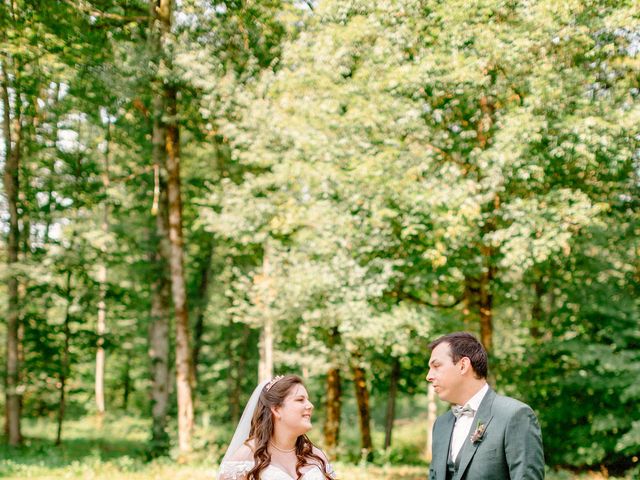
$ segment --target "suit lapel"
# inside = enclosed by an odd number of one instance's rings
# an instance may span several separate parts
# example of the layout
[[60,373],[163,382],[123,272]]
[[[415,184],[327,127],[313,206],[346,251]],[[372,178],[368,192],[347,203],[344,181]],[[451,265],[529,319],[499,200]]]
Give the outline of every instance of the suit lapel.
[[485,434],[490,422],[493,417],[492,412],[492,407],[496,394],[492,389],[489,389],[485,395],[479,407],[470,430],[458,456],[459,464],[455,478],[460,479],[464,473],[467,467],[475,454],[480,442],[472,443],[470,439],[471,435],[475,432],[477,426],[481,424],[485,426]]
[[447,464],[449,457],[451,439],[455,421],[454,415],[449,411],[442,420],[441,434],[438,434],[438,437],[447,440],[442,442],[438,455],[434,457],[432,461],[436,463],[435,471],[437,472],[437,480],[446,480]]

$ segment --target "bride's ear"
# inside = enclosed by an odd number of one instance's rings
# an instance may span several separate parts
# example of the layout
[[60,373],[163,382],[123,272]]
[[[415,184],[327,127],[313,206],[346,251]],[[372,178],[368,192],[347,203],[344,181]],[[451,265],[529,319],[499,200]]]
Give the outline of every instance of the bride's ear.
[[279,420],[281,417],[279,410],[279,407],[275,406],[274,407],[270,407],[270,409],[275,420]]

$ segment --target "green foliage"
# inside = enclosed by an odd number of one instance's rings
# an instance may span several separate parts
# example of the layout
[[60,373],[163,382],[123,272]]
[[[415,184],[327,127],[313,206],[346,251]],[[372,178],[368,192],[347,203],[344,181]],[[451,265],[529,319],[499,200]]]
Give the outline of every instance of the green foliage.
[[[108,315],[106,391],[108,408],[148,417],[148,327],[152,285],[163,267],[152,258],[156,247],[152,147],[153,77],[179,86],[186,271],[194,338],[200,345],[196,387],[197,451],[218,458],[241,408],[256,382],[258,334],[267,316],[275,320],[276,370],[304,373],[322,421],[327,366],[341,365],[344,392],[351,392],[349,364],[355,356],[367,370],[374,421],[374,446],[380,448],[392,358],[400,359],[399,399],[410,399],[411,412],[400,404],[400,418],[421,415],[428,341],[439,333],[463,328],[478,332],[479,307],[471,298],[480,283],[490,293],[494,343],[492,359],[497,388],[529,402],[540,415],[548,465],[608,469],[615,474],[635,467],[640,452],[638,298],[640,130],[639,38],[640,16],[636,1],[551,1],[324,0],[315,4],[269,0],[250,2],[185,0],[178,3],[170,41],[171,67],[157,71],[149,42],[147,1],[0,2],[0,59],[9,73],[10,117],[23,119],[20,219],[24,237],[18,268],[22,287],[24,416],[53,418],[58,408],[61,373],[68,374],[68,419],[92,414],[97,305],[101,292],[97,265],[107,265],[106,303]],[[203,471],[173,470],[161,462],[144,465],[145,421],[124,436],[134,443],[117,443],[118,431],[105,430],[106,440],[69,440],[58,452],[36,439],[19,456],[28,460],[21,467],[5,452],[2,475],[86,474],[93,469],[101,475],[204,475]],[[421,464],[424,424],[399,422],[391,449],[376,456],[380,469],[349,474],[382,476],[386,463]],[[342,431],[341,459],[360,461],[356,430]],[[352,393],[345,393],[344,426],[357,423]],[[63,365],[64,318],[69,318],[70,365]],[[78,425],[71,420],[62,438],[74,438]],[[108,232],[101,227],[108,210]]]
[[[623,344],[612,347],[615,337],[638,327],[638,303],[620,301],[637,296],[634,263],[637,209],[638,87],[633,65],[637,66],[637,13],[629,2],[613,10],[606,2],[563,8],[549,2],[503,4],[496,2],[405,2],[323,2],[300,35],[284,47],[280,64],[244,93],[239,118],[223,125],[233,147],[232,154],[248,170],[242,179],[223,183],[224,194],[211,199],[216,210],[203,209],[202,216],[215,233],[263,252],[270,244],[270,312],[279,319],[282,335],[297,330],[302,351],[315,335],[313,325],[338,328],[346,352],[364,351],[370,357],[424,352],[424,341],[432,332],[461,327],[465,309],[429,309],[430,304],[457,305],[470,282],[493,268],[494,315],[498,338],[513,349],[496,352],[499,379],[536,406],[545,427],[551,464],[628,466],[615,443],[636,418],[625,402],[625,422],[609,423],[609,398],[632,394],[630,383],[605,381],[631,364],[637,369],[637,342],[618,339]],[[602,398],[569,416],[557,403],[549,412],[528,388],[546,390],[544,374],[532,386],[525,372],[508,371],[500,362],[533,348],[546,373],[557,360],[549,336],[564,350],[568,338],[576,342],[569,357],[581,357],[563,371],[559,398]],[[262,270],[260,259],[241,287],[240,316],[258,324],[265,310],[255,275]],[[595,357],[623,354],[624,360],[603,366],[601,381],[577,373],[594,368]],[[624,225],[626,241],[614,242],[615,225]],[[605,311],[606,298],[614,298],[623,312]],[[588,436],[597,434],[603,438],[592,445]],[[542,286],[532,298],[530,291],[535,284]],[[304,320],[295,330],[285,325]],[[596,297],[593,289],[606,284]]]
[[[75,477],[110,478],[133,480],[148,478],[205,479],[215,477],[215,460],[221,455],[215,446],[207,442],[207,437],[227,437],[229,432],[222,433],[218,428],[197,428],[195,445],[196,451],[189,465],[180,465],[171,458],[158,459],[151,462],[145,461],[145,440],[149,426],[147,421],[121,416],[110,416],[102,430],[98,430],[93,421],[69,422],[67,440],[59,447],[52,446],[54,426],[47,420],[27,421],[25,427],[27,438],[25,445],[19,450],[0,445],[0,473],[3,478],[14,479],[29,477],[46,479]],[[341,476],[356,479],[368,480],[385,479],[416,480],[424,477],[427,466],[423,465],[416,466],[387,464],[379,466],[354,466],[338,462],[336,466]],[[402,448],[420,448],[415,442],[425,434],[423,423],[408,422],[398,429],[398,448],[392,451],[390,455],[401,455]],[[546,477],[552,480],[586,480],[595,478],[590,475],[581,475],[563,471],[548,471]],[[609,477],[614,479],[623,477]]]
[[[637,455],[639,445],[633,437],[638,418],[635,406],[638,401],[638,390],[634,379],[638,372],[638,283],[629,257],[637,248],[637,221],[632,229],[618,229],[619,215],[610,216],[610,229],[594,229],[575,245],[575,251],[569,262],[554,267],[559,279],[546,281],[544,321],[548,329],[542,338],[536,340],[535,347],[506,361],[514,371],[503,371],[506,380],[513,373],[519,390],[537,408],[543,427],[547,457],[552,464],[587,465],[606,464],[618,469],[633,466],[632,458]],[[513,369],[514,363],[523,367]]]

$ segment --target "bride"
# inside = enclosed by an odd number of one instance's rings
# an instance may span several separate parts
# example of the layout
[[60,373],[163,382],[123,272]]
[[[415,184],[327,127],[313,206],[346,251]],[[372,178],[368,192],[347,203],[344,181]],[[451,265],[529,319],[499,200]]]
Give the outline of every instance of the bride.
[[311,415],[314,407],[300,378],[294,375],[276,376],[270,381],[261,382],[254,391],[247,405],[226,453],[221,463],[218,480],[334,480],[335,474],[325,455],[319,448],[315,447],[305,434],[312,428]]

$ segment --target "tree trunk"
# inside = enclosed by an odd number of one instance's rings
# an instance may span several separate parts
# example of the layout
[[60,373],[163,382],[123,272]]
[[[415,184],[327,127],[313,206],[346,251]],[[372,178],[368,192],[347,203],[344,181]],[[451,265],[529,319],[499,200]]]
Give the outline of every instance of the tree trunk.
[[432,460],[433,434],[433,427],[435,423],[437,415],[436,395],[434,390],[433,385],[429,384],[427,388],[428,388],[427,404],[428,404],[427,416],[427,434],[426,453],[425,457],[429,464]]
[[107,266],[103,264],[98,267],[99,298],[98,303],[97,332],[97,346],[95,368],[95,396],[99,427],[102,428],[102,422],[105,412],[104,380],[106,357],[104,346],[104,336],[106,332],[106,304],[105,300],[106,294]]
[[211,273],[211,262],[213,254],[213,244],[211,236],[204,246],[205,251],[205,255],[200,266],[200,281],[198,287],[198,294],[194,327],[194,343],[192,355],[192,369],[194,377],[193,382],[195,388],[198,375],[198,368],[200,352],[202,347],[204,328],[204,319],[206,310],[208,303],[209,289],[209,285]]
[[[165,109],[164,98],[160,92],[155,92],[153,100],[152,153],[155,176],[153,216],[155,214],[155,233],[152,237],[152,244],[156,246],[151,255],[151,262],[155,267],[153,280],[151,286],[151,306],[149,332],[149,353],[152,383],[151,390],[152,422],[152,437],[149,450],[152,457],[164,455],[169,451],[170,441],[167,429],[170,389],[170,333],[171,284],[169,276],[168,260],[170,256],[166,174],[166,152],[165,145],[166,131],[162,119]],[[151,44],[152,48],[159,48],[159,45]]]
[[339,439],[341,410],[341,379],[339,366],[334,365],[329,370],[327,374],[326,420],[324,427],[324,445],[328,456],[331,460],[335,460],[337,456],[337,451]]
[[475,319],[479,320],[480,328],[480,339],[486,350],[490,353],[493,347],[493,297],[492,286],[495,275],[496,269],[492,262],[492,248],[481,245],[480,249],[482,253],[484,272],[477,277],[467,276],[465,279],[465,307],[463,311],[465,318],[465,325],[468,329]]
[[132,388],[132,384],[130,370],[130,364],[131,352],[125,351],[125,363],[124,368],[122,374],[123,394],[122,403],[122,409],[126,412],[128,408],[128,402],[129,398]]
[[260,348],[259,371],[259,382],[273,378],[273,345],[274,341],[273,322],[273,315],[271,309],[271,289],[270,285],[271,279],[271,253],[270,240],[266,239],[264,244],[263,251],[263,273],[255,279],[259,289],[259,297],[258,301],[263,311],[264,324],[261,332],[259,348]]
[[[247,361],[247,355],[249,351],[249,342],[251,335],[251,329],[247,324],[243,324],[241,338],[239,344],[232,342],[228,342],[228,358],[230,359],[228,381],[229,379],[229,410],[232,423],[236,423],[240,420],[241,410],[240,399],[242,391],[242,380],[245,376],[246,365]],[[235,375],[232,374],[234,359],[235,361]]]
[[[176,85],[166,79],[156,82],[156,88],[163,92],[164,109],[165,127],[165,145],[166,155],[170,255],[169,260],[171,279],[171,289],[176,321],[176,379],[178,410],[178,443],[180,455],[185,454],[191,450],[191,435],[193,427],[193,408],[191,386],[191,354],[189,346],[189,321],[184,269],[180,161],[179,130],[177,118],[177,90]],[[172,0],[150,0],[152,26],[151,36],[155,39],[160,65],[165,69],[171,72],[171,60],[168,52],[163,47],[171,32]]]
[[259,344],[260,344],[259,377],[259,382],[273,378],[273,320],[271,315],[267,314],[264,319],[264,324],[261,332]]
[[[491,352],[493,348],[493,295],[492,288],[496,270],[493,260],[494,251],[491,246],[484,244],[479,246],[482,257],[483,272],[481,276],[479,305],[481,340],[487,352]],[[495,106],[492,99],[483,95],[480,99],[479,104],[482,115],[479,119],[476,126],[478,143],[479,147],[484,150],[490,146],[491,130],[494,124]],[[483,237],[495,230],[496,226],[494,213],[500,208],[500,197],[496,194],[490,210],[491,214],[482,228]]]
[[[476,245],[478,249],[482,268],[481,272],[470,275],[465,278],[465,299],[466,303],[464,311],[465,325],[467,329],[470,325],[470,321],[477,313],[480,325],[480,340],[489,354],[493,348],[493,283],[497,270],[494,263],[494,248],[480,240]],[[490,147],[491,141],[491,131],[494,123],[495,106],[492,99],[486,96],[482,96],[479,101],[479,106],[482,113],[476,124],[477,139],[479,148],[483,150]],[[483,209],[486,218],[481,228],[482,237],[485,237],[496,229],[496,213],[500,208],[500,196],[495,193],[492,204],[487,204]],[[481,181],[479,172],[476,181]]]
[[352,366],[354,384],[360,422],[361,442],[362,458],[366,458],[369,462],[372,458],[372,448],[370,411],[369,394],[367,386],[365,371],[360,364],[360,359],[359,355],[354,355]]
[[167,127],[167,139],[166,143],[167,153],[169,232],[171,254],[169,263],[171,274],[172,295],[176,321],[176,379],[178,403],[178,419],[179,449],[182,454],[191,451],[191,434],[193,426],[193,410],[191,386],[191,355],[189,345],[189,321],[183,259],[182,208],[181,200],[180,183],[179,135],[176,120],[176,91],[168,88],[168,114],[173,119]]
[[464,304],[463,313],[464,329],[469,331],[476,320],[477,307],[479,295],[479,289],[478,280],[469,275],[466,275],[464,281]]
[[[107,313],[106,306],[107,282],[106,248],[102,247],[100,253],[100,263],[98,269],[99,296],[98,301],[97,332],[96,367],[95,378],[95,395],[98,420],[98,425],[101,429],[103,419],[106,409],[105,403],[104,382],[106,363],[106,353],[104,347],[106,328]],[[105,197],[103,209],[103,216],[101,226],[101,231],[106,239],[109,229],[109,214],[108,191],[110,183],[109,176],[111,145],[111,122],[109,118],[107,125],[105,161],[104,170],[102,174],[102,180]]]
[[533,285],[534,289],[534,297],[531,311],[531,315],[530,336],[536,341],[540,341],[542,336],[543,326],[543,310],[542,303],[545,292],[544,284],[538,275]]
[[151,362],[151,369],[152,385],[151,389],[152,411],[152,431],[151,450],[152,456],[162,455],[168,453],[169,439],[166,429],[167,425],[167,415],[169,404],[170,370],[169,366],[170,284],[165,274],[160,274],[152,285],[151,321],[149,331],[149,355]]
[[19,338],[20,320],[19,289],[18,276],[13,270],[13,266],[18,260],[19,244],[20,240],[18,207],[21,140],[21,122],[20,115],[15,115],[12,123],[10,116],[10,103],[8,91],[8,78],[4,65],[0,63],[0,71],[2,75],[2,82],[0,88],[2,94],[3,110],[3,127],[5,147],[5,167],[3,179],[9,217],[9,226],[7,246],[7,261],[8,271],[7,294],[8,299],[7,312],[6,342],[6,428],[10,445],[19,445],[22,440],[20,420],[21,412],[21,390],[19,374],[19,359],[20,343]]
[[485,274],[483,272],[480,288],[479,308],[480,318],[481,341],[488,353],[493,351],[493,300],[492,285],[495,273],[495,268],[491,265],[487,265]]
[[[158,267],[159,272],[152,284],[151,320],[149,330],[149,355],[151,363],[151,370],[152,384],[151,388],[152,418],[152,436],[150,451],[152,457],[167,454],[169,447],[169,437],[167,431],[167,414],[169,406],[170,373],[169,362],[169,356],[170,344],[169,340],[170,320],[170,284],[166,271],[166,261],[161,251],[161,247],[158,247],[153,260]],[[163,207],[157,216],[156,223],[163,223],[162,217],[166,218]]]
[[396,357],[393,357],[391,370],[390,385],[387,400],[387,404],[385,424],[385,433],[384,450],[388,449],[391,445],[392,433],[395,416],[395,411],[397,392],[401,369],[400,359]]
[[332,327],[329,332],[327,344],[329,349],[329,353],[333,358],[332,363],[328,371],[327,376],[326,420],[324,427],[324,444],[327,454],[331,460],[337,459],[337,452],[339,441],[341,413],[341,395],[342,393],[340,363],[337,359],[337,348],[340,343],[340,335],[337,327]]
[[[56,119],[51,119],[52,127],[50,138],[54,140],[53,151],[54,149],[54,154],[47,164],[49,171],[47,182],[47,198],[45,224],[43,239],[43,244],[48,245],[50,238],[50,230],[52,222],[53,205],[55,200],[54,194],[55,188],[55,167],[57,155],[57,149],[55,145],[55,141],[58,137],[59,123]],[[60,95],[60,82],[57,82],[54,89],[52,110],[55,110],[58,104]]]
[[66,406],[65,389],[66,391],[66,380],[69,374],[69,367],[70,361],[69,356],[70,334],[70,310],[72,301],[71,294],[71,272],[69,269],[67,273],[66,298],[67,302],[63,327],[64,341],[64,345],[61,360],[59,386],[60,391],[59,400],[59,406],[56,438],[55,445],[61,445],[62,428]]

